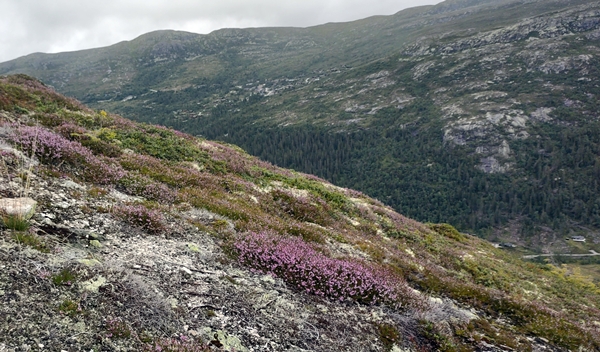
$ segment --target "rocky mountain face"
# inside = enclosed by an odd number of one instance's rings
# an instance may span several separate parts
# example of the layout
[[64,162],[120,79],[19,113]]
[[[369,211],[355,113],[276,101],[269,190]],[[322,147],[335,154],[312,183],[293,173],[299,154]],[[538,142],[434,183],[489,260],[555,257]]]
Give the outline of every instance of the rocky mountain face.
[[0,64],[0,73],[26,72],[96,108],[119,112],[137,120],[167,125],[188,132],[237,144],[254,154],[277,164],[316,174],[342,185],[359,189],[422,221],[450,222],[460,229],[497,241],[510,241],[538,249],[568,251],[573,250],[562,240],[576,234],[588,236],[592,242],[600,242],[600,184],[600,152],[598,104],[598,45],[600,38],[600,7],[596,1],[484,1],[450,1],[349,23],[331,24],[309,28],[225,29],[206,35],[167,31],[156,32],[106,48],[54,55],[37,54]]
[[547,264],[525,263],[513,254],[444,224],[423,224],[405,217],[363,193],[335,186],[314,176],[279,168],[254,158],[233,145],[205,140],[160,126],[136,123],[103,111],[95,111],[57,93],[34,78],[20,75],[0,79],[0,349],[10,351],[54,350],[151,351],[383,351],[591,351],[600,349],[600,289],[581,272]]

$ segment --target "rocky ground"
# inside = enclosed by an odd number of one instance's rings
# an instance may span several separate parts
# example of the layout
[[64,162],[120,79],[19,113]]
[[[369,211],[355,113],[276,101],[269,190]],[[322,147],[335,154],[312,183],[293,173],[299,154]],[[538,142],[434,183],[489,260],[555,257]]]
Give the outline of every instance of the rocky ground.
[[[152,339],[183,336],[204,341],[213,348],[229,351],[330,351],[334,349],[348,351],[384,351],[379,329],[395,321],[403,323],[407,339],[416,334],[411,328],[418,316],[385,308],[334,303],[292,291],[279,279],[245,270],[223,253],[218,238],[198,230],[185,220],[210,221],[216,216],[207,212],[175,210],[169,220],[170,234],[166,236],[151,235],[113,218],[109,208],[131,197],[114,190],[107,191],[66,179],[31,174],[31,183],[26,191],[21,181],[10,180],[4,175],[0,180],[1,194],[5,197],[29,196],[39,202],[28,233],[37,239],[39,246],[35,248],[15,240],[13,231],[5,228],[0,234],[1,351],[58,350],[73,351],[120,351],[140,349]],[[440,301],[439,312],[455,319],[469,319],[472,314]]]
[[[451,322],[466,322],[477,317],[476,311],[461,309],[449,300],[431,299],[427,312],[400,311],[385,307],[333,302],[296,292],[279,279],[246,270],[224,253],[221,238],[199,230],[189,222],[211,222],[219,215],[184,207],[174,209],[168,219],[169,235],[152,235],[116,219],[109,209],[132,198],[115,190],[104,189],[41,173],[31,173],[28,183],[7,176],[17,171],[9,167],[0,179],[0,194],[7,199],[29,196],[38,203],[27,233],[36,241],[18,240],[13,230],[3,229],[0,234],[0,351],[125,351],[149,349],[158,341],[203,341],[181,351],[219,350],[228,351],[413,351],[421,338],[418,329],[420,319],[439,321],[450,329]],[[481,340],[480,351],[511,350],[492,346]],[[385,329],[395,326],[393,333]],[[545,341],[539,340],[541,350]]]

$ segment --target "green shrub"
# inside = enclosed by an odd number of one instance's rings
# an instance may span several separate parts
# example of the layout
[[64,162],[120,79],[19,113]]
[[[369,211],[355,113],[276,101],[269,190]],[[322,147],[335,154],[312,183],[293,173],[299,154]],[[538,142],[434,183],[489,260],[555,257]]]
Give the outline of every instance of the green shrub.
[[385,323],[381,323],[376,325],[379,335],[380,339],[384,346],[387,351],[391,350],[396,342],[400,341],[401,339],[400,333],[394,325]]
[[458,232],[458,230],[452,226],[453,225],[443,223],[441,224],[434,224],[431,223],[427,224],[430,229],[436,232],[441,235],[455,240],[461,242],[465,241],[465,236]]
[[229,223],[227,220],[217,219],[212,222],[211,225],[216,231],[222,231],[226,230],[229,225]]
[[421,333],[430,343],[434,345],[436,351],[445,352],[458,352],[459,350],[452,338],[445,333],[441,331],[432,322],[425,320],[421,320],[419,321]]
[[100,187],[94,187],[96,186],[92,187],[91,187],[87,192],[90,197],[97,198],[103,196],[104,196],[109,193],[107,190]]
[[95,137],[86,136],[87,138],[80,139],[80,143],[85,147],[91,150],[94,154],[99,155],[104,155],[108,157],[116,157],[120,156],[122,152],[120,148],[113,144],[107,142]]
[[130,205],[121,205],[113,208],[113,214],[119,218],[128,222],[132,225],[139,227],[151,234],[159,234],[168,232],[168,228],[164,225],[165,219],[160,209],[150,209],[146,206],[142,204],[134,204]]
[[72,285],[77,278],[77,276],[75,272],[74,273],[71,269],[65,268],[64,268],[57,274],[52,276],[52,282],[57,286],[61,286],[63,285],[68,286]]
[[59,306],[58,310],[62,313],[71,317],[81,314],[82,311],[80,306],[78,302],[73,301],[69,299],[64,300]]
[[29,226],[29,222],[21,216],[9,215],[7,215],[2,217],[2,222],[5,227],[12,230],[17,231],[24,231],[28,230]]
[[100,139],[107,142],[111,142],[114,141],[117,137],[117,133],[113,130],[109,128],[101,128],[98,132],[97,136]]
[[331,206],[336,209],[346,210],[349,211],[349,203],[347,197],[340,193],[330,190],[321,182],[301,177],[297,177],[293,178],[285,178],[282,182],[291,187],[303,190],[307,190],[314,195],[324,200]]
[[294,224],[285,228],[285,232],[292,236],[301,237],[304,241],[309,242],[313,242],[323,244],[325,243],[324,237],[317,228],[307,228],[304,226],[298,224]]
[[205,159],[206,153],[202,151],[191,142],[175,135],[172,131],[148,125],[142,125],[143,130],[136,130],[118,131],[118,138],[124,147],[132,149],[140,153],[149,155],[160,159],[174,161],[191,161]]
[[293,195],[292,193],[277,189],[271,192],[278,209],[280,209],[288,215],[301,222],[312,222],[324,226],[328,226],[331,221],[331,217],[329,216],[330,210],[327,204],[319,199],[314,199],[310,196],[306,197]]

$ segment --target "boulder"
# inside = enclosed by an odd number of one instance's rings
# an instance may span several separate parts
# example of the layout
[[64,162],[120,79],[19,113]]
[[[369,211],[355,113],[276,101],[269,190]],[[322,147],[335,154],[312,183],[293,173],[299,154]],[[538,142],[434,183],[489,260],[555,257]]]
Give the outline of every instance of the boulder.
[[30,198],[26,197],[20,198],[4,198],[0,199],[0,213],[5,215],[14,216],[20,217],[27,220],[31,218],[34,214],[37,203],[36,201]]

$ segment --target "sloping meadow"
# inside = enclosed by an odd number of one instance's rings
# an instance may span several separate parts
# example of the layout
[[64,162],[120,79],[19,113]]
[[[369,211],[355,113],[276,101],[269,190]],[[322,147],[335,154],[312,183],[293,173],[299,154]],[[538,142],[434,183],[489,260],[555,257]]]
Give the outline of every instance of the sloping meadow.
[[[584,278],[569,276],[554,266],[526,263],[472,236],[459,233],[449,224],[422,224],[402,216],[380,202],[353,190],[340,188],[313,176],[279,168],[249,155],[236,146],[205,140],[159,126],[135,123],[104,111],[94,111],[71,99],[60,96],[36,80],[21,75],[0,78],[0,137],[17,150],[40,161],[33,172],[48,177],[66,177],[91,186],[99,195],[116,190],[129,196],[128,202],[97,210],[131,226],[147,236],[173,238],[179,235],[167,222],[166,217],[184,221],[215,237],[230,260],[249,270],[273,276],[298,293],[344,305],[379,305],[393,312],[418,316],[420,341],[413,342],[415,348],[450,351],[470,350],[482,343],[507,346],[519,350],[530,350],[536,336],[559,348],[600,350],[600,289]],[[448,321],[434,307],[439,298],[448,299],[473,313],[468,320]],[[387,348],[404,340],[399,328],[392,324],[380,327],[381,340]],[[6,173],[8,163],[17,163],[19,156],[9,149],[1,152]],[[180,216],[185,212],[199,212],[211,215],[197,219]]]

